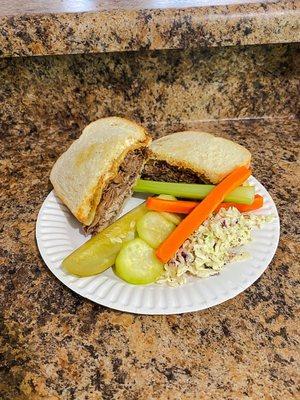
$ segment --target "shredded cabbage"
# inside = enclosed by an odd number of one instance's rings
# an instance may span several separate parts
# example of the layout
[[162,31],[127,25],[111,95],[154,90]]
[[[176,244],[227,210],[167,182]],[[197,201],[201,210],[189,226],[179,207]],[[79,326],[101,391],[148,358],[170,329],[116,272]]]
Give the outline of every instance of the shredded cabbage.
[[237,251],[236,247],[243,245],[251,241],[251,232],[253,228],[260,228],[263,224],[272,220],[273,216],[261,216],[250,213],[240,213],[235,207],[227,209],[222,209],[216,214],[207,219],[191,237],[185,241],[174,257],[168,263],[164,265],[164,272],[157,283],[166,283],[172,286],[177,286],[185,283],[189,274],[199,277],[207,277],[218,273],[227,263],[248,258],[249,254]]

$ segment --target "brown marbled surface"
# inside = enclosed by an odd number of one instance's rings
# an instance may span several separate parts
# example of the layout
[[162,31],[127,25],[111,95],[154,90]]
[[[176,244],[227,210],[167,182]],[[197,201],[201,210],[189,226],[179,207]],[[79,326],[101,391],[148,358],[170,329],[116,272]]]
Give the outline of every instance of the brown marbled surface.
[[294,118],[299,112],[299,71],[300,59],[299,44],[229,47],[180,51],[180,50],[132,52],[122,53],[16,58],[0,60],[0,133],[16,128],[28,132],[48,128],[49,138],[56,132],[67,129],[71,131],[83,127],[90,121],[108,115],[116,114],[139,120],[148,125],[167,122],[171,124],[211,119],[254,118],[264,117],[279,118],[283,117]]
[[[0,348],[0,400],[69,400],[201,399],[295,399],[299,393],[297,385],[299,362],[297,347],[299,337],[297,313],[296,292],[299,281],[299,259],[300,247],[297,235],[299,217],[298,190],[300,185],[298,159],[300,122],[280,120],[255,120],[191,123],[183,127],[197,127],[228,137],[248,147],[253,155],[254,174],[269,190],[278,208],[281,220],[281,237],[276,256],[267,270],[255,284],[239,296],[216,307],[204,311],[174,316],[138,316],[110,310],[92,303],[71,292],[52,275],[39,256],[35,241],[35,223],[38,211],[50,188],[48,180],[50,168],[57,157],[79,133],[79,127],[54,131],[44,127],[25,129],[21,123],[1,136],[1,210],[1,279],[0,302],[1,309]],[[153,135],[170,132],[178,127],[169,123],[164,126],[150,125]]]
[[[22,2],[15,0],[3,0],[0,6],[0,56],[5,57],[13,56],[67,54],[123,51],[147,49],[151,50],[258,44],[295,42],[300,41],[300,31],[299,20],[300,12],[298,0],[251,1],[252,5],[242,0],[238,4],[201,6],[204,2],[196,1],[165,2],[141,1],[120,1],[104,2],[97,0],[90,2],[72,2],[67,1],[55,2],[36,1]],[[216,4],[214,0],[205,4]],[[234,2],[229,0],[225,4]]]

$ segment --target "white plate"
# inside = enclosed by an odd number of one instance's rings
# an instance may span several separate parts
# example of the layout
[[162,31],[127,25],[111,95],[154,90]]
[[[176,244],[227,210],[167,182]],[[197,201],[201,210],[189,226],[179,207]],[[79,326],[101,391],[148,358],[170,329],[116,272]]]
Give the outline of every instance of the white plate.
[[[111,268],[96,276],[81,278],[65,273],[61,267],[62,260],[75,249],[88,239],[82,233],[80,225],[55,195],[53,191],[48,195],[41,208],[38,217],[36,227],[36,237],[39,250],[46,264],[55,276],[70,289],[96,303],[115,309],[132,313],[147,314],[174,314],[201,310],[214,306],[234,297],[243,291],[259,278],[271,261],[276,251],[278,244],[280,230],[279,219],[276,207],[270,195],[266,190],[255,178],[251,177],[249,182],[256,187],[256,193],[263,195],[265,202],[263,208],[255,213],[260,214],[272,214],[276,216],[272,222],[266,224],[259,230],[253,231],[253,242],[243,247],[251,254],[251,258],[245,261],[233,263],[226,265],[219,275],[203,278],[190,277],[186,284],[175,288],[164,285],[155,284],[143,286],[131,285],[119,279],[113,272]],[[123,214],[127,212],[142,202],[143,197],[132,197],[125,206]]]

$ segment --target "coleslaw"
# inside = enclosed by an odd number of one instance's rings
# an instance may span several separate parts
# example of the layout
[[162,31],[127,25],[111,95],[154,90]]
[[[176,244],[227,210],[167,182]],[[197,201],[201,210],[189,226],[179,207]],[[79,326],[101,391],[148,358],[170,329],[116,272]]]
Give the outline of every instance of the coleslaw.
[[252,213],[240,213],[236,208],[232,207],[228,209],[222,209],[216,214],[207,219],[190,238],[186,240],[175,256],[168,263],[164,265],[164,272],[157,283],[166,283],[172,286],[177,286],[186,283],[188,275],[193,275],[202,278],[217,274],[227,263],[247,259],[250,255],[237,248],[252,241],[251,232],[254,228],[260,228],[263,224],[272,220],[273,216],[256,215]]

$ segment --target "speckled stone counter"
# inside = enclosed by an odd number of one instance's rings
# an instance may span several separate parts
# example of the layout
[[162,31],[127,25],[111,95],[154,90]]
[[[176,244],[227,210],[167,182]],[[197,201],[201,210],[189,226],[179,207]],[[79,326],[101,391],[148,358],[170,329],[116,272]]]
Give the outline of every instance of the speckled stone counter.
[[0,4],[0,56],[8,57],[13,56],[109,52],[148,49],[152,50],[163,49],[174,49],[274,43],[287,43],[300,41],[300,15],[299,2],[295,0],[271,0],[265,1],[226,0],[222,1],[206,0],[187,0],[155,1],[141,0],[99,1],[70,1],[66,0],[46,2],[42,0],[32,0],[24,2],[17,0],[2,0]]
[[[47,126],[24,133],[22,126],[15,126],[2,135],[1,146],[1,224],[1,280],[0,301],[1,309],[0,332],[0,400],[72,400],[205,399],[270,399],[295,399],[297,394],[297,367],[299,360],[296,349],[297,343],[296,290],[299,277],[299,244],[296,237],[298,226],[297,190],[300,186],[298,157],[300,124],[295,121],[250,120],[194,123],[181,127],[197,127],[231,138],[248,147],[253,155],[254,175],[268,188],[276,203],[281,217],[281,238],[277,253],[269,268],[255,284],[236,298],[206,311],[174,316],[139,316],[118,312],[91,303],[68,290],[50,273],[40,257],[35,242],[35,223],[38,211],[45,197],[51,188],[48,180],[50,168],[57,157],[79,133],[79,129],[50,132]],[[155,135],[174,130],[169,122],[166,127],[151,125],[151,131]]]
[[[1,212],[0,275],[0,400],[185,400],[212,399],[291,400],[297,396],[297,346],[296,287],[299,277],[299,259],[297,191],[300,185],[298,159],[300,123],[296,120],[299,109],[299,45],[291,43],[299,40],[299,10],[296,1],[270,1],[203,7],[196,1],[77,1],[5,0],[0,3],[0,161],[1,175],[0,208]],[[86,123],[101,117],[115,114],[131,118],[147,127],[154,137],[185,128],[204,129],[232,139],[247,146],[253,154],[254,174],[269,190],[278,207],[281,220],[281,239],[275,258],[263,276],[250,288],[236,298],[206,311],[174,316],[139,316],[119,312],[91,303],[68,290],[50,273],[40,257],[35,242],[35,223],[39,208],[50,190],[49,173],[55,160],[79,134]],[[112,51],[141,50],[144,51],[116,53]],[[68,3],[69,9],[65,13],[61,8]],[[150,51],[146,49],[170,49],[174,50]],[[28,55],[43,57],[6,57]],[[103,54],[70,54],[87,52]],[[263,43],[268,45],[242,46]]]

